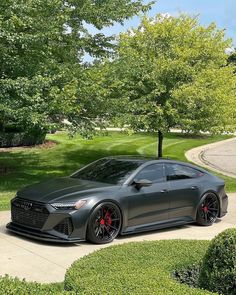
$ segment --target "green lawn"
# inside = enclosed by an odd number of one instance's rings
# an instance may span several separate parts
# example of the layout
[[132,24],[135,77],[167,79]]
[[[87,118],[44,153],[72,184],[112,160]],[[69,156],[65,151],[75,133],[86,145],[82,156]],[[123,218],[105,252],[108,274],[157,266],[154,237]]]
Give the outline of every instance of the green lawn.
[[[10,169],[7,175],[0,175],[0,210],[4,210],[9,209],[9,200],[14,196],[16,191],[26,185],[46,179],[51,177],[68,175],[82,166],[98,158],[109,155],[128,154],[138,154],[151,156],[155,155],[156,145],[156,135],[141,133],[128,136],[127,134],[119,132],[111,132],[105,136],[97,136],[90,140],[82,139],[79,135],[70,140],[66,133],[60,133],[52,135],[48,135],[46,139],[56,141],[57,145],[48,149],[43,149],[38,147],[32,148],[13,150],[9,152],[0,152],[0,166],[6,166]],[[186,160],[184,154],[188,150],[195,147],[228,138],[228,136],[200,137],[190,137],[186,135],[176,134],[168,134],[164,140],[164,156],[181,160]],[[236,183],[235,179],[228,177],[223,177],[226,181],[227,187],[227,191],[236,191]]]
[[208,241],[184,240],[168,240],[164,241],[157,241],[133,243],[128,243],[117,246],[113,246],[100,250],[82,258],[75,262],[68,270],[66,274],[64,283],[58,284],[41,285],[36,283],[29,283],[15,279],[5,278],[0,279],[0,286],[1,294],[5,294],[12,295],[16,294],[21,295],[29,294],[34,295],[54,294],[93,295],[107,294],[112,295],[141,295],[145,294],[166,295],[195,295],[214,294],[207,291],[188,287],[187,285],[178,283],[173,277],[174,271],[198,263],[202,258],[205,253],[209,243]]

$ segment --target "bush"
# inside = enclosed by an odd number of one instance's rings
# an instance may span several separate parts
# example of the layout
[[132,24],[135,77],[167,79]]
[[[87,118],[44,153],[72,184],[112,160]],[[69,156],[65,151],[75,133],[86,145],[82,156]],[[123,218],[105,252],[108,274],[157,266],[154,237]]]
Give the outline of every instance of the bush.
[[14,131],[8,132],[0,132],[0,147],[8,147],[25,146],[42,144],[44,141],[46,136],[46,132],[43,130],[33,128],[30,130],[28,130],[24,132],[12,132]]
[[221,294],[236,294],[236,228],[231,228],[233,229],[228,229],[221,233],[213,239],[203,259],[202,265],[200,270],[199,283],[200,287],[208,290],[217,292]]
[[183,283],[189,285],[190,287],[194,287],[197,288],[198,286],[199,276],[200,268],[199,264],[194,265],[188,266],[188,267],[183,269],[177,270],[173,273],[175,279],[181,283]]
[[9,295],[45,295],[45,294],[49,295],[53,295],[60,294],[63,289],[63,285],[58,283],[52,284],[43,284],[32,282],[27,282],[24,280],[20,280],[17,278],[10,278],[9,276],[5,276],[0,278],[0,294]]
[[183,268],[193,264],[198,264],[205,253],[208,243],[204,241],[167,240],[165,241],[160,241],[136,243],[128,243],[103,249],[93,253],[73,263],[66,273],[65,280],[65,289],[68,291],[73,291],[77,294],[94,294],[107,294],[111,295],[128,294],[136,295],[141,294],[171,295],[210,294],[207,291],[193,288],[183,284],[179,284],[172,276],[174,270]]

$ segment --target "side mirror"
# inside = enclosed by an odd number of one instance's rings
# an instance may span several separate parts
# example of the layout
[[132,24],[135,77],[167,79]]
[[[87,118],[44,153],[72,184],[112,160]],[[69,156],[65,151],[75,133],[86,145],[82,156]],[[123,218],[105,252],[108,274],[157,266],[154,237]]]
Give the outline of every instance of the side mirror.
[[152,181],[146,179],[143,179],[139,180],[134,180],[132,184],[134,186],[135,186],[136,189],[139,190],[143,187],[148,187],[152,185]]

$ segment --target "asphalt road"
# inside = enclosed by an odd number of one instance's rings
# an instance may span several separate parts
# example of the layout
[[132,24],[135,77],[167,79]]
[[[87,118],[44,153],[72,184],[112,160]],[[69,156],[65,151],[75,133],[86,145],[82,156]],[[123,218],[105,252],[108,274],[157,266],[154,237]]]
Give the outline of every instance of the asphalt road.
[[202,160],[209,165],[220,171],[225,171],[230,174],[231,174],[236,177],[236,138],[232,141],[230,141],[224,144],[218,145],[207,150],[201,155]]
[[[43,243],[13,235],[6,231],[5,226],[10,218],[10,211],[0,212],[0,250],[1,256],[0,271],[0,275],[8,274],[14,277],[24,278],[28,281],[49,282],[58,282],[63,281],[66,270],[75,260],[94,251],[110,245],[95,245],[87,243],[83,243],[71,245],[63,245]],[[120,244],[125,242],[151,240],[176,239],[201,239],[206,240],[211,239],[216,235],[227,228],[236,227],[236,193],[229,195],[229,203],[228,214],[212,226],[208,227],[201,227],[194,224],[150,232],[145,234],[132,235],[116,239],[112,244]]]
[[198,147],[190,150],[186,152],[186,156],[188,160],[193,162],[199,165],[204,166],[210,169],[232,177],[236,177],[236,137],[230,139],[203,146]]

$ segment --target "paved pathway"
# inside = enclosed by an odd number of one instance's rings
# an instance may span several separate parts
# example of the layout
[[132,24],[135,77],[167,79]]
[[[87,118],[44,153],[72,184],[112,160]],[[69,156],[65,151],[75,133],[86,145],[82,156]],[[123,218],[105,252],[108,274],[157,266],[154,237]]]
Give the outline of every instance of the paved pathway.
[[186,152],[186,156],[188,160],[197,164],[203,166],[220,173],[236,178],[236,137],[230,139],[207,145],[192,149]]
[[[66,270],[75,260],[94,251],[110,245],[95,245],[87,243],[83,243],[72,245],[63,245],[43,243],[17,236],[6,232],[5,226],[10,218],[10,211],[0,212],[0,251],[1,255],[0,270],[0,275],[8,274],[14,277],[25,278],[29,281],[48,282],[56,282],[63,281]],[[117,244],[134,241],[170,239],[211,239],[216,235],[227,228],[236,227],[236,194],[230,194],[229,201],[229,210],[228,214],[212,226],[208,227],[201,227],[193,224],[189,225],[151,232],[144,234],[132,235],[116,239],[112,244]]]

